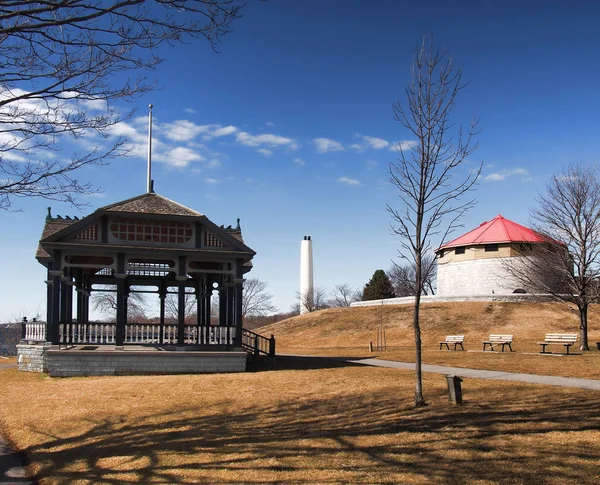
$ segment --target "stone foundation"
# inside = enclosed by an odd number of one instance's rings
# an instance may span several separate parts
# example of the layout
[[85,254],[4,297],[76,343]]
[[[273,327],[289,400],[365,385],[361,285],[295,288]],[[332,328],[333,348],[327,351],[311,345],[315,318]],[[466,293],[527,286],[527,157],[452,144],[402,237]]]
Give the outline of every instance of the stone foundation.
[[46,362],[48,371],[51,377],[89,376],[108,375],[144,375],[218,373],[242,372],[246,371],[246,360],[247,354],[244,350],[236,351],[213,352],[175,351],[145,350],[80,350],[76,349],[62,350],[49,349],[46,353]]
[[21,343],[16,346],[17,352],[18,369],[21,371],[30,372],[48,372],[45,359],[45,354],[48,348],[41,344],[29,344]]

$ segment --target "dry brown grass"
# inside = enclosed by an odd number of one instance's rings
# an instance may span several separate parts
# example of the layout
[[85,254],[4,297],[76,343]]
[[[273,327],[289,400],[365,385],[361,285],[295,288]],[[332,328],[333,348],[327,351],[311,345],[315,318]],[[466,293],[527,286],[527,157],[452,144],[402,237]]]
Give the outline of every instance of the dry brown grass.
[[[0,369],[0,425],[13,444],[29,456],[32,470],[43,484],[203,483],[306,484],[358,483],[529,484],[595,484],[600,482],[600,392],[505,382],[464,379],[464,407],[449,405],[444,376],[425,374],[424,385],[427,408],[412,409],[413,372],[356,366],[330,360],[280,357],[274,369],[240,374],[130,377],[51,378],[41,375]],[[589,376],[598,371],[600,351],[570,357],[528,356],[522,353],[489,355],[476,352],[441,352],[436,350],[439,337],[449,333],[466,333],[467,348],[479,348],[479,341],[492,332],[515,333],[518,351],[540,339],[547,330],[572,331],[577,319],[562,305],[463,304],[443,308],[436,305],[425,309],[424,336],[427,362],[444,363],[524,371],[527,364],[533,372]],[[380,322],[376,308],[320,312],[261,330],[277,334],[279,350],[373,356],[364,350]],[[411,338],[409,307],[385,308],[388,343],[396,345]],[[378,355],[410,360],[412,350],[409,346]],[[594,312],[591,327],[598,321]]]
[[[564,352],[564,347],[548,347],[555,355],[539,355],[541,347],[535,343],[542,340],[547,332],[578,333],[578,316],[568,305],[560,303],[506,303],[466,302],[423,304],[421,313],[422,320],[423,359],[424,363],[470,368],[600,379],[600,355],[594,342],[600,341],[600,309],[597,304],[591,306],[589,318],[589,336],[593,351],[581,353],[572,347],[571,352],[578,354],[571,357],[557,355]],[[407,305],[397,306],[331,309],[290,319],[259,329],[265,335],[276,334],[278,352],[320,355],[344,355],[356,357],[372,357],[409,362],[414,362],[414,342],[412,326],[412,307]],[[515,334],[514,353],[482,352],[482,342],[492,333]],[[439,351],[439,341],[449,334],[464,334],[467,352]],[[382,319],[385,326],[388,350],[371,354],[368,350],[369,341],[377,342],[377,329]]]
[[411,408],[412,376],[410,372],[352,366],[306,365],[302,359],[281,358],[276,369],[266,372],[220,375],[79,378],[57,379],[10,370],[0,371],[0,406],[4,426],[13,442],[31,458],[32,467],[42,484],[91,483],[107,484],[138,483],[305,483],[465,483],[469,484],[542,483],[597,483],[600,477],[597,461],[600,450],[600,392],[474,380],[464,382],[464,407],[449,406],[443,377],[430,375],[425,376],[426,397],[430,405],[419,410]]

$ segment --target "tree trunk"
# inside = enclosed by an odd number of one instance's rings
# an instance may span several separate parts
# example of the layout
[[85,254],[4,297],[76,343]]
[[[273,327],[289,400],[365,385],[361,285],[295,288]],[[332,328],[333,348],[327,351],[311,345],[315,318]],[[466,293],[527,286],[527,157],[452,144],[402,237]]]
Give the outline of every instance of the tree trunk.
[[580,320],[580,350],[589,350],[588,335],[588,318],[587,320],[588,312],[588,305],[589,304],[585,303],[579,306]]
[[413,317],[413,323],[415,342],[415,407],[420,407],[425,406],[425,402],[422,389],[422,351],[420,325],[420,303],[422,287],[421,277],[422,263],[420,248],[416,251],[415,272],[415,297]]
[[415,296],[413,319],[413,323],[415,343],[415,407],[421,407],[426,405],[423,395],[422,384],[422,361],[421,336],[419,319],[420,303],[420,295],[418,292]]

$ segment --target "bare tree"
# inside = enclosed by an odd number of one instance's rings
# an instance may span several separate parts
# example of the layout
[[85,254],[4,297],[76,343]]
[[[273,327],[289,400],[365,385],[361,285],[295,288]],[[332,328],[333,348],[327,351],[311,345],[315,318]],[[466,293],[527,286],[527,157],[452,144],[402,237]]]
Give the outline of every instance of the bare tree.
[[272,303],[273,296],[266,291],[267,283],[262,281],[257,278],[250,278],[244,281],[242,300],[242,319],[244,320],[249,316],[263,316],[267,314],[276,312],[277,308]]
[[[232,21],[239,16],[242,5],[238,0],[162,0],[158,2],[131,0],[104,2],[97,0],[66,0],[58,2],[3,2],[0,6],[0,163],[0,209],[10,209],[15,198],[35,196],[77,204],[77,197],[97,190],[93,185],[76,179],[73,172],[84,166],[103,164],[108,160],[127,152],[125,140],[120,138],[103,149],[101,141],[110,135],[111,128],[132,115],[133,111],[123,114],[114,104],[119,100],[129,101],[154,87],[145,78],[145,72],[161,62],[155,50],[163,44],[173,45],[190,38],[205,38],[214,50],[221,37],[229,32]],[[95,147],[89,152],[76,153],[68,160],[60,153],[63,139],[77,141],[84,137]]]
[[[117,300],[116,285],[101,285],[90,294],[93,302],[93,309],[99,311],[107,315],[116,315],[117,307]],[[135,291],[136,287],[131,287],[127,301],[127,312],[128,318],[146,318],[145,308],[147,303],[143,293],[139,293]]]
[[[315,287],[313,291],[312,299],[308,294],[303,295],[299,292],[297,293],[298,303],[297,309],[300,314],[300,308],[304,308],[308,313],[328,308],[331,306],[327,298],[327,290],[321,287]],[[293,305],[291,310],[295,312],[296,310],[296,305]]]
[[[167,321],[172,322],[177,322],[179,311],[179,298],[177,293],[167,293],[165,300],[165,316]],[[186,292],[184,298],[184,305],[185,317],[186,319],[197,313],[197,301],[194,293],[190,293]]]
[[507,264],[518,258],[507,258],[507,263],[504,267],[525,287],[552,294],[557,298],[576,306],[579,314],[580,350],[589,350],[588,333],[588,308],[590,303],[597,301],[600,293],[600,171],[596,165],[571,164],[563,173],[553,176],[547,184],[545,193],[538,195],[536,208],[531,211],[535,229],[548,238],[546,243],[532,245],[532,250],[522,252],[517,264]]
[[[394,262],[388,273],[388,275],[393,286],[396,296],[401,297],[414,295],[416,290],[416,270],[414,262],[406,262],[400,265]],[[429,254],[423,255],[422,262],[422,283],[421,293],[424,295],[434,295],[434,284],[436,277],[436,260],[434,254]]]
[[335,285],[331,293],[331,298],[329,302],[331,307],[349,307],[352,302],[360,301],[362,295],[360,290],[352,288],[347,284],[339,284]]
[[413,323],[416,354],[415,407],[425,406],[422,388],[421,360],[420,299],[424,282],[423,256],[431,251],[430,237],[441,234],[441,241],[456,227],[461,216],[474,204],[474,199],[463,203],[460,198],[474,186],[480,174],[482,165],[460,173],[467,163],[467,158],[477,149],[477,143],[473,143],[473,137],[477,131],[477,120],[473,119],[465,133],[461,125],[456,129],[450,117],[459,93],[464,87],[462,80],[462,67],[455,66],[453,60],[435,46],[433,40],[428,44],[424,39],[416,53],[412,68],[412,77],[406,88],[406,103],[398,102],[393,105],[394,119],[399,122],[417,139],[408,149],[401,145],[397,148],[398,160],[389,167],[391,183],[396,187],[402,208],[396,210],[391,204],[386,205],[392,219],[391,226],[393,232],[401,237],[399,253],[401,257],[413,263],[415,268],[415,296]]

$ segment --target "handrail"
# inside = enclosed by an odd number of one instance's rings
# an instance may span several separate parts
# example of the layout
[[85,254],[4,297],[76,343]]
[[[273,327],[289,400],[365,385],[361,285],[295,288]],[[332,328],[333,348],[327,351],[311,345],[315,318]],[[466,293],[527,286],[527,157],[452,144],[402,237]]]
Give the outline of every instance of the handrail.
[[244,348],[255,356],[262,354],[266,355],[271,361],[275,361],[275,355],[276,343],[274,335],[269,338],[263,336],[259,334],[246,329],[242,329],[242,347]]

